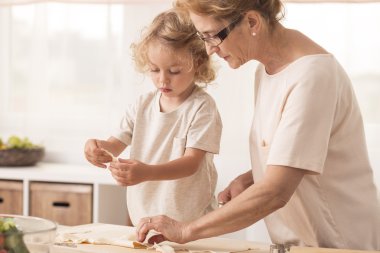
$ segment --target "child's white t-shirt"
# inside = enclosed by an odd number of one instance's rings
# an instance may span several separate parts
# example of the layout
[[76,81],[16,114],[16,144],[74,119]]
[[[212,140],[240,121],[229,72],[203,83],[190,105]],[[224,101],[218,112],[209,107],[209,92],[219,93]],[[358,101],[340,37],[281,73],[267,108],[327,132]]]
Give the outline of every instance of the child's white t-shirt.
[[311,246],[359,249],[380,249],[380,206],[367,153],[363,124],[361,115],[350,80],[345,72],[333,56],[329,54],[305,56],[292,63],[279,73],[269,76],[261,64],[256,71],[255,88],[255,111],[250,140],[253,172],[255,183],[262,179],[267,165],[280,165],[298,168],[310,172],[304,178],[285,207],[270,215],[265,220],[272,240],[276,243],[297,242]]
[[120,131],[114,136],[127,145],[131,146],[130,158],[149,164],[159,164],[168,162],[182,157],[186,148],[193,148],[207,151],[205,157],[196,173],[190,176],[176,180],[150,181],[127,187],[127,202],[129,214],[133,224],[137,225],[141,218],[150,216],[163,214],[180,221],[189,221],[199,217],[212,210],[217,206],[214,194],[217,180],[217,173],[213,161],[213,155],[219,152],[222,124],[214,99],[201,88],[197,86],[192,93],[176,110],[166,113],[160,112],[159,100],[161,93],[156,91],[141,96],[133,106],[129,107],[121,122]]

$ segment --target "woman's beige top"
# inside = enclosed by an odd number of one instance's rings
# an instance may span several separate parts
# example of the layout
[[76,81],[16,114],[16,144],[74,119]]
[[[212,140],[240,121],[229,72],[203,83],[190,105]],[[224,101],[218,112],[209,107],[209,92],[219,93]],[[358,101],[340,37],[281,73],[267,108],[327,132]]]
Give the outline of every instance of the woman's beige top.
[[335,58],[329,54],[304,56],[292,63],[284,70],[274,75],[267,75],[262,64],[257,69],[255,83],[255,111],[250,142],[252,164],[254,179],[257,183],[262,178],[267,165],[280,165],[298,168],[309,172],[301,182],[288,204],[265,219],[272,240],[276,243],[296,242],[310,246],[373,250],[380,249],[380,206],[370,164],[367,153],[363,124],[361,115],[350,80]]

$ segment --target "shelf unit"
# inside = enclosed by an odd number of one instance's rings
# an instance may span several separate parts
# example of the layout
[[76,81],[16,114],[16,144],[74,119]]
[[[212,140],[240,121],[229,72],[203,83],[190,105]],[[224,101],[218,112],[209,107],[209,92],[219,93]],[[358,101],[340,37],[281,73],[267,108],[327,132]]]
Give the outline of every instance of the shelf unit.
[[[108,170],[89,165],[56,164],[54,163],[39,163],[35,166],[29,167],[0,167],[0,181],[18,181],[22,182],[22,193],[23,197],[22,212],[23,215],[30,215],[31,199],[31,185],[38,183],[48,183],[60,185],[65,183],[68,186],[91,186],[92,190],[90,194],[92,195],[91,222],[98,223],[105,223],[121,225],[125,225],[127,216],[126,195],[126,188],[118,186]],[[78,213],[83,210],[77,210]],[[65,188],[60,191],[65,191]]]

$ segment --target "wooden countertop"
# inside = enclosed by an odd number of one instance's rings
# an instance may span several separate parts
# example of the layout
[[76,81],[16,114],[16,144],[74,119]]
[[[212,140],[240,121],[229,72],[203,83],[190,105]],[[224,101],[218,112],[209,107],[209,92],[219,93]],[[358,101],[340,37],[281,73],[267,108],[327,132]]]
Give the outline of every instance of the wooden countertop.
[[[78,244],[77,247],[60,246],[54,245],[50,253],[80,253],[84,252],[89,253],[156,253],[155,249],[135,249],[124,246],[128,243],[136,240],[135,228],[126,226],[115,225],[109,224],[95,223],[72,227],[59,226],[58,230],[58,234],[56,238],[56,242],[67,242],[71,240],[78,241],[86,240],[94,243],[95,244]],[[224,253],[231,252],[268,253],[270,245],[266,244],[240,240],[218,237],[203,239],[185,244],[178,244],[170,242],[163,243],[172,247],[177,253],[184,252],[210,253],[213,252]],[[95,243],[104,243],[105,242],[113,245],[100,245]],[[121,246],[114,246],[116,245],[123,245]]]
[[[70,248],[58,246],[53,246],[51,253],[153,253],[156,251],[152,250],[134,249],[120,247],[116,246],[106,245],[81,245],[77,248]],[[318,248],[308,247],[292,247],[289,253],[379,253],[379,251],[364,251],[341,249]],[[269,253],[269,249],[258,249],[254,250],[249,250],[238,253]],[[175,251],[178,253],[187,252],[185,251]],[[210,253],[210,251],[205,251],[205,253]]]
[[358,250],[340,249],[322,248],[304,247],[292,247],[290,251],[290,253],[379,253],[380,251],[364,251]]
[[[166,243],[174,248],[176,253],[228,253],[226,252],[235,253],[269,253],[270,245],[257,242],[253,242],[242,240],[231,239],[220,237],[199,240],[182,245],[169,242]],[[77,247],[58,246],[56,245],[52,246],[50,253],[152,253],[159,252],[152,249],[136,249],[119,246],[110,245],[78,244]],[[89,224],[87,225],[72,227],[60,227],[58,231],[60,233],[69,229],[68,231],[89,231],[94,232],[92,237],[101,236],[109,236],[116,239],[119,236],[134,233],[134,228],[130,227],[106,224]],[[314,248],[312,247],[291,247],[290,253],[379,253],[380,251],[363,251],[343,249]]]
[[[59,246],[53,246],[51,253],[153,253],[157,251],[152,250],[134,249],[115,246],[107,245],[97,245],[83,244],[75,248],[71,248]],[[379,251],[365,251],[342,249],[321,248],[307,247],[292,247],[289,253],[379,253]],[[269,246],[258,249],[241,251],[238,253],[269,253]],[[183,253],[187,251],[176,250],[176,253]],[[212,253],[209,251],[204,251],[204,253]],[[201,253],[199,250],[197,253]]]

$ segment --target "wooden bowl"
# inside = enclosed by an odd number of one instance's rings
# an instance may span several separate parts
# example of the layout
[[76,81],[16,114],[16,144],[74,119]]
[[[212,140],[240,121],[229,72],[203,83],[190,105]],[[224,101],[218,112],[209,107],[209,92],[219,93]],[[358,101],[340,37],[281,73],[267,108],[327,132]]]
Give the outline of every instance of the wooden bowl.
[[33,166],[43,158],[45,151],[44,153],[44,148],[40,147],[37,147],[33,148],[20,148],[6,149],[0,150],[0,166],[10,166],[8,167],[17,166]]

